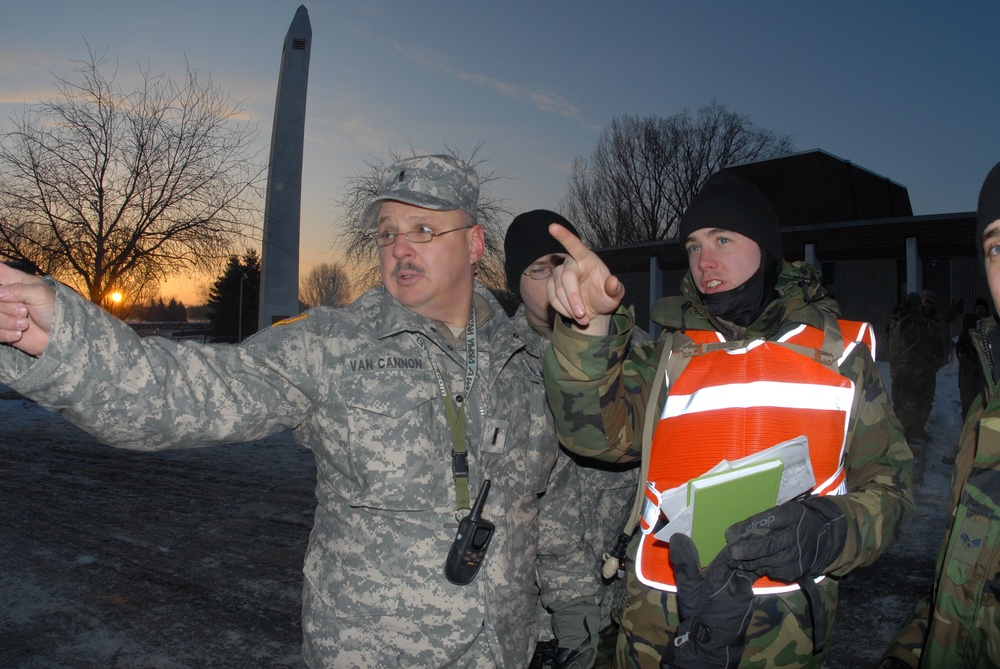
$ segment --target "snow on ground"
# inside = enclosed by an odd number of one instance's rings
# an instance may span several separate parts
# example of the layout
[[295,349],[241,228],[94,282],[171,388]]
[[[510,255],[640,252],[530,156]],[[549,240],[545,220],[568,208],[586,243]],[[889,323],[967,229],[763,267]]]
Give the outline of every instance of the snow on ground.
[[[961,411],[957,386],[957,364],[951,363],[937,373],[934,402],[926,430],[933,440],[930,444],[911,444],[914,455],[914,492],[916,511],[905,524],[900,537],[874,565],[856,570],[842,579],[839,591],[840,601],[828,669],[874,668],[879,657],[919,600],[930,589],[936,556],[947,519],[951,466],[942,459],[955,453],[962,423]],[[880,372],[891,398],[891,382],[887,363],[878,362]]]
[[286,433],[250,444],[148,454],[116,450],[99,444],[55,415],[25,400],[0,400],[0,566],[0,667],[23,669],[86,669],[107,668],[166,669],[303,667],[300,652],[301,568],[315,505],[315,468],[310,451],[295,445]]
[[[102,446],[61,418],[0,389],[0,667],[14,669],[115,669],[300,668],[300,609],[301,567],[315,504],[315,470],[311,455],[283,433],[254,443],[150,454],[121,451]],[[830,669],[870,668],[930,582],[935,556],[945,520],[950,470],[941,457],[954,452],[960,427],[956,366],[950,365],[939,371],[935,404],[927,429],[934,439],[930,445],[915,446],[918,511],[905,527],[901,539],[874,565],[843,578]],[[888,368],[879,364],[888,385]]]

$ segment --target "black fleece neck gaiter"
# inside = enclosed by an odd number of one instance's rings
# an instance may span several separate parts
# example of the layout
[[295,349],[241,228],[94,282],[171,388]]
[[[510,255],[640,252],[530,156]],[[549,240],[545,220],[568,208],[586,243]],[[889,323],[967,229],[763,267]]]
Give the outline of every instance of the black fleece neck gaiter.
[[739,286],[728,291],[711,294],[706,294],[697,291],[702,302],[714,316],[742,327],[746,327],[753,323],[776,297],[776,286],[780,265],[769,253],[762,249],[761,265],[749,279]]

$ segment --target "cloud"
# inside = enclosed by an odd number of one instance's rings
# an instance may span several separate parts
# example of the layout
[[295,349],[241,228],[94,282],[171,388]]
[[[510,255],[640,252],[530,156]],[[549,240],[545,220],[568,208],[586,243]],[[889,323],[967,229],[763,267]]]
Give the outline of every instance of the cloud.
[[56,92],[52,71],[65,67],[67,61],[54,59],[36,51],[23,51],[0,49],[0,104],[18,105],[31,104],[50,97]]
[[378,121],[378,116],[372,114],[354,95],[344,94],[336,96],[335,101],[323,99],[310,109],[306,126],[308,141],[343,150],[348,150],[364,155],[377,155],[385,151],[385,147],[399,141],[395,133],[386,132]]
[[418,49],[407,48],[395,43],[394,48],[406,58],[456,79],[470,82],[493,91],[503,96],[521,100],[542,111],[575,120],[585,127],[591,129],[600,129],[600,127],[587,120],[575,104],[557,91],[543,87],[535,90],[530,90],[521,85],[502,81],[488,76],[469,72],[455,71],[445,58],[430,54]]
[[49,99],[58,92],[53,87],[37,88],[10,88],[0,83],[0,105],[12,105],[20,107],[24,105],[33,105],[44,99]]

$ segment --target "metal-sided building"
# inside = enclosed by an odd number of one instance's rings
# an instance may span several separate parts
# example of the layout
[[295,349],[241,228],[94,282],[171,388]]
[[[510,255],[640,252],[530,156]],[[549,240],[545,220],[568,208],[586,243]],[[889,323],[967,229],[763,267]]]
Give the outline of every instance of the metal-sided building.
[[[728,167],[753,182],[774,205],[782,226],[784,255],[787,260],[806,260],[819,269],[829,293],[839,302],[845,319],[870,321],[884,344],[890,312],[905,294],[929,289],[935,292],[937,309],[945,313],[953,301],[964,298],[966,311],[970,311],[976,297],[989,297],[984,275],[976,260],[975,211],[914,216],[906,188],[886,178],[818,149]],[[635,306],[637,323],[658,335],[658,329],[649,320],[649,305],[660,296],[676,295],[688,262],[681,239],[600,249],[598,253],[626,286],[626,301]],[[952,336],[957,335],[961,318],[952,321]],[[876,357],[884,359],[888,348],[880,345]]]

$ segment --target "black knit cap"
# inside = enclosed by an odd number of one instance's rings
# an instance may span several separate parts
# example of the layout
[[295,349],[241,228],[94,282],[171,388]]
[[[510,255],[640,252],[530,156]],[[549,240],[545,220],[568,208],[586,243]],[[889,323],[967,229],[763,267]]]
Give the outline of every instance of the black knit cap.
[[724,170],[713,175],[706,181],[681,218],[679,226],[679,239],[683,243],[692,232],[705,228],[717,228],[739,233],[755,241],[763,251],[762,262],[766,258],[776,265],[775,277],[779,273],[783,264],[783,250],[780,223],[775,209],[763,194],[751,182],[731,171]]
[[983,235],[987,226],[1000,217],[1000,162],[989,171],[980,190],[976,219],[977,227],[976,245],[981,267],[984,260],[983,243]]
[[507,230],[504,241],[505,263],[505,271],[508,290],[520,300],[520,277],[523,271],[539,258],[554,253],[566,253],[566,249],[548,231],[549,224],[558,223],[578,237],[575,227],[561,215],[551,211],[539,209],[520,214],[514,218]]

